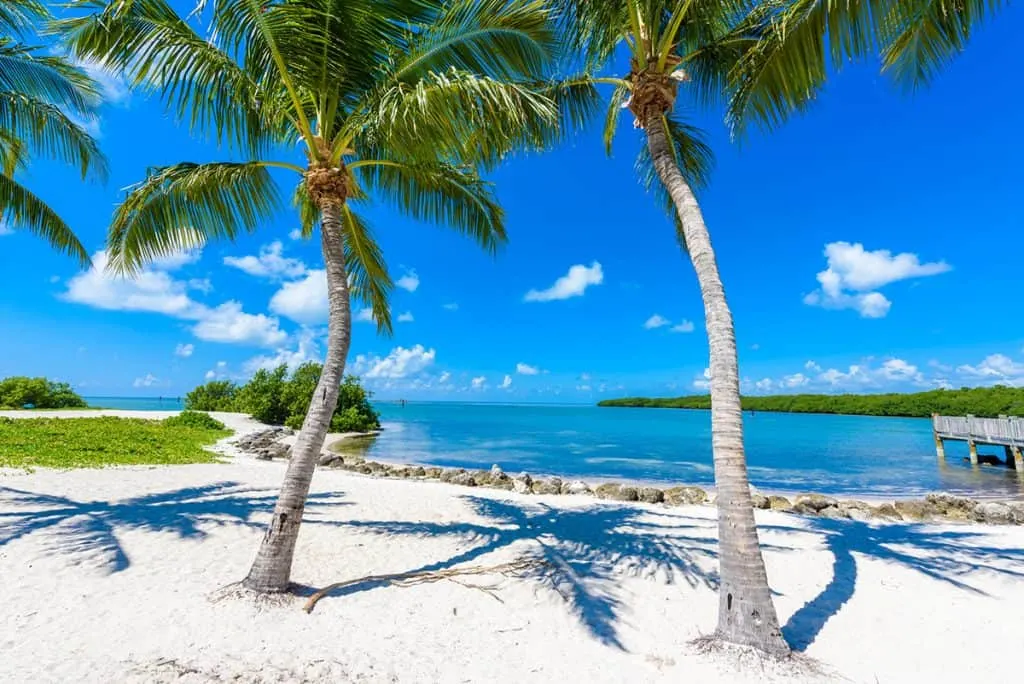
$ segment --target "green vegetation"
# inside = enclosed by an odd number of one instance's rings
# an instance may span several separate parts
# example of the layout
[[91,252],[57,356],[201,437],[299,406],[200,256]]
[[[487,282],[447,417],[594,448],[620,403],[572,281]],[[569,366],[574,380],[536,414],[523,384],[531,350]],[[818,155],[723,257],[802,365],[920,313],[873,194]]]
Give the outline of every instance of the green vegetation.
[[203,412],[185,410],[178,415],[167,418],[162,421],[165,426],[176,427],[181,427],[204,430],[226,430],[225,425],[208,414]]
[[231,434],[226,430],[213,430],[138,419],[98,417],[66,419],[38,418],[18,419],[0,418],[0,467],[30,468],[35,467],[69,468],[100,467],[111,465],[141,465],[206,463],[216,461],[216,455],[201,448]]
[[[322,365],[310,362],[299,366],[289,377],[287,367],[283,365],[271,371],[259,370],[248,383],[239,386],[229,381],[215,381],[199,386],[185,396],[185,409],[193,411],[231,411],[245,413],[262,422],[275,425],[284,425],[297,429],[301,428],[322,370]],[[330,428],[332,432],[365,432],[380,428],[379,416],[370,403],[371,393],[362,387],[357,376],[347,376],[341,385]]]
[[[808,394],[768,396],[747,396],[742,398],[742,409],[755,411],[917,417],[928,417],[935,413],[946,415],[973,415],[981,417],[994,417],[1000,415],[1024,416],[1024,389],[998,385],[987,388],[962,388],[958,390],[941,389],[924,392],[857,395],[852,394],[834,395]],[[625,398],[600,401],[598,405],[604,407],[628,407],[710,409],[710,397],[706,395],[671,398]]]
[[52,382],[44,378],[11,377],[0,380],[0,408],[9,409],[35,408],[40,409],[86,408],[87,404],[79,395],[75,393],[67,383]]

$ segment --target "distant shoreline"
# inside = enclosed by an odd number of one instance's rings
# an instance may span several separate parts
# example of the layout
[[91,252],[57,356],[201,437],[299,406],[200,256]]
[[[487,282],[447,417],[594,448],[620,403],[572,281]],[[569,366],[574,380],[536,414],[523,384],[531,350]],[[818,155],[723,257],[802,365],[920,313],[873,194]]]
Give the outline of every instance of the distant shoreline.
[[[973,415],[979,417],[996,417],[1001,415],[1024,416],[1024,388],[1014,388],[997,385],[993,387],[950,390],[943,389],[917,393],[861,394],[802,394],[741,397],[743,411],[886,417],[927,418],[936,413],[947,415]],[[629,397],[599,401],[597,407],[663,408],[707,410],[711,408],[710,398],[707,394],[672,398]]]

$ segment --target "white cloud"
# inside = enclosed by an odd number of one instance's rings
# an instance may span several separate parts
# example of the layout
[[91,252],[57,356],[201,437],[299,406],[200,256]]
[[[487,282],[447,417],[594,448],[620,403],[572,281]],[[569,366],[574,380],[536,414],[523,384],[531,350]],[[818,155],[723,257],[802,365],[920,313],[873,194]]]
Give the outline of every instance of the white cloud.
[[888,250],[866,251],[861,243],[836,242],[825,245],[828,268],[816,274],[820,287],[803,298],[806,304],[831,309],[854,309],[867,318],[883,318],[891,308],[891,300],[875,290],[888,284],[902,280],[931,276],[947,272],[952,268],[944,261],[921,263],[918,256],[912,253],[902,253],[894,255]]
[[195,263],[201,258],[202,251],[199,247],[187,250],[181,250],[154,259],[148,264],[148,268],[160,271],[175,271],[187,265]]
[[588,373],[581,373],[578,379],[583,382],[588,382],[591,380],[592,376]]
[[246,361],[243,367],[246,373],[251,374],[261,369],[272,370],[282,365],[286,365],[291,371],[304,363],[312,361],[321,362],[320,350],[314,330],[304,329],[297,336],[295,349],[280,348],[272,355],[260,355]]
[[541,372],[539,368],[525,363],[520,362],[516,364],[516,373],[522,375],[528,375],[530,376],[537,375]]
[[603,280],[603,272],[600,262],[594,261],[590,267],[579,264],[571,266],[567,274],[561,277],[550,287],[544,290],[531,289],[523,299],[528,302],[542,302],[567,299],[573,297],[582,296],[588,286],[601,284]]
[[957,374],[972,379],[981,380],[988,384],[1004,384],[1017,386],[1024,385],[1024,363],[1015,362],[1008,356],[998,353],[987,356],[979,363],[975,365],[961,365],[956,368]]
[[658,314],[654,314],[645,321],[644,326],[645,329],[656,329],[670,324],[670,321]]
[[483,389],[485,385],[486,380],[486,376],[480,376],[472,378],[471,383],[473,389]]
[[310,325],[326,322],[328,317],[327,283],[325,270],[321,269],[308,270],[302,279],[283,283],[281,287],[272,297],[269,304],[270,311],[305,325]]
[[208,381],[217,380],[222,380],[227,378],[227,361],[218,361],[215,368],[207,371],[204,378]]
[[305,265],[301,260],[283,256],[283,245],[281,241],[275,241],[260,248],[258,256],[227,257],[223,259],[224,264],[238,269],[252,276],[274,280],[298,278],[306,274],[307,270]]
[[188,289],[195,290],[207,294],[213,291],[213,286],[211,281],[207,278],[200,279],[198,278],[188,279],[186,284]]
[[373,322],[373,310],[368,307],[357,310],[354,316],[353,320],[357,322]]
[[[244,313],[241,303],[231,300],[213,308],[193,300],[187,295],[188,284],[173,278],[169,273],[149,265],[132,279],[118,277],[106,271],[108,258],[105,252],[101,251],[93,255],[93,264],[91,269],[68,280],[67,291],[58,296],[64,300],[106,310],[158,313],[183,320],[196,321],[191,332],[200,339],[211,341],[272,346],[282,343],[288,336],[280,329],[278,318]],[[189,261],[185,255],[160,261],[164,268],[177,268]]]
[[768,392],[772,389],[774,382],[769,378],[764,378],[754,383],[756,390],[763,393]]
[[697,378],[692,382],[692,386],[696,389],[706,391],[710,389],[710,379],[711,375],[710,368],[705,368],[701,377]]
[[365,378],[373,379],[384,378],[394,379],[403,378],[417,374],[429,367],[435,361],[436,355],[435,349],[425,349],[422,345],[418,344],[410,348],[396,347],[387,356],[382,358],[376,355],[358,355],[352,365],[352,372]]
[[459,309],[458,303],[452,302],[442,304],[442,308],[449,311],[455,311]]
[[576,386],[576,391],[588,392],[592,391],[592,389],[591,385],[587,384],[580,384]]
[[812,372],[821,372],[821,368],[819,364],[818,364],[812,360],[808,360],[804,365],[805,369]]
[[404,289],[410,292],[414,292],[419,287],[420,283],[419,277],[414,270],[408,270],[403,276],[398,279],[395,283],[397,287]]
[[288,233],[288,238],[294,241],[301,240],[303,236],[301,229],[296,228],[292,230]]
[[693,332],[695,328],[694,323],[688,320],[684,319],[679,323],[671,328],[671,332],[682,333],[689,333]]
[[443,371],[438,378],[438,383],[443,385],[448,383],[451,378],[451,373],[447,371]]
[[94,80],[98,83],[104,103],[118,105],[128,102],[131,91],[126,80],[112,70],[95,61],[86,59],[76,59],[75,64]]
[[133,387],[137,388],[150,387],[156,384],[160,381],[157,377],[149,373],[147,373],[144,377],[136,378],[133,383]]
[[512,377],[506,374],[502,382],[499,386],[500,389],[507,389],[511,387],[512,381]]
[[797,388],[809,384],[810,379],[801,373],[794,373],[796,374],[787,375],[782,378],[782,384],[787,388]]
[[183,358],[188,358],[193,354],[194,350],[194,344],[178,344],[175,349],[174,354],[175,356]]
[[401,314],[397,317],[397,322],[414,322],[414,317],[411,311],[406,312]]

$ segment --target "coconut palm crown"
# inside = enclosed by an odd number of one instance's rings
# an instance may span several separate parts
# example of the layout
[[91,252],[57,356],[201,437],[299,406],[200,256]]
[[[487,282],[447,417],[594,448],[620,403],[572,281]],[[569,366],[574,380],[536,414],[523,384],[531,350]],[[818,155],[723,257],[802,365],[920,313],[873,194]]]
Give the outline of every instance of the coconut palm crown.
[[349,293],[371,306],[380,331],[391,331],[388,297],[393,283],[361,208],[374,196],[412,217],[451,227],[493,253],[506,239],[503,215],[492,188],[479,173],[517,149],[543,146],[557,135],[560,113],[555,88],[547,95],[538,86],[558,50],[545,3],[490,0],[211,0],[182,17],[164,0],[82,0],[71,5],[74,16],[53,25],[73,53],[124,73],[134,86],[161,95],[174,115],[238,156],[235,160],[211,163],[183,163],[151,170],[147,178],[131,189],[112,217],[107,248],[113,269],[130,273],[156,257],[214,239],[231,239],[262,226],[283,203],[282,174],[293,173],[290,191],[306,236],[313,236],[318,222],[328,284],[328,342],[323,373],[292,455],[275,512],[245,586],[260,592],[286,591],[303,507],[344,372],[351,331]]

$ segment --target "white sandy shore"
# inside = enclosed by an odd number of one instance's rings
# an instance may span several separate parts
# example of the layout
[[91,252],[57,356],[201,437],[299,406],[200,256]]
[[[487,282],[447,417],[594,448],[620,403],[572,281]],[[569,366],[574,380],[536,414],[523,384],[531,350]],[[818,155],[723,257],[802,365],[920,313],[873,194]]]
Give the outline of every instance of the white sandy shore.
[[[230,598],[211,601],[220,588],[245,576],[272,506],[285,464],[236,458],[224,464],[6,473],[0,477],[0,677],[2,682],[526,682],[679,682],[812,681],[778,667],[695,653],[688,641],[714,629],[717,608],[714,508],[616,504],[587,498],[528,496],[444,484],[374,479],[326,469],[317,472],[296,556],[293,579],[314,587],[366,575],[465,565],[492,565],[535,554],[556,569],[519,578],[474,577],[406,587],[365,585],[326,598],[307,616],[298,599],[272,608]],[[769,574],[787,636],[835,675],[857,682],[1017,682],[1021,665],[1013,655],[1024,628],[1024,528],[863,523],[812,519],[758,511]],[[469,584],[496,585],[493,595]],[[228,418],[240,430],[253,427]]]

